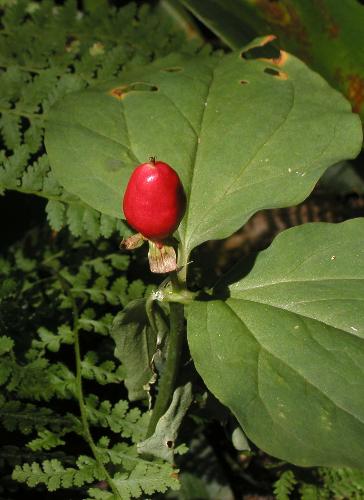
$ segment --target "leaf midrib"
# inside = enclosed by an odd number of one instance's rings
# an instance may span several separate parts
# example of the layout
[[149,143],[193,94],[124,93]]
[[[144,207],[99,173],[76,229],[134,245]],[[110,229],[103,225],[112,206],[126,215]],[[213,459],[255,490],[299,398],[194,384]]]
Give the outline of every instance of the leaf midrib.
[[[278,281],[273,281],[269,283],[265,283],[252,286],[241,288],[234,288],[233,291],[235,292],[239,292],[243,293],[247,292],[251,290],[262,288],[267,288],[285,283],[291,284],[298,283],[308,283],[312,282],[317,283],[317,282],[348,281],[364,281],[364,276],[362,277],[339,277],[335,278],[333,277],[323,278],[313,279],[315,278],[302,279],[298,279],[286,280],[282,279]],[[233,285],[230,286],[233,287]]]
[[[296,315],[300,317],[308,319],[325,325],[340,331],[346,334],[353,336],[362,340],[364,340],[364,338],[356,334],[352,331],[342,329],[342,327],[339,327],[325,321],[321,318],[319,319],[291,308],[287,307],[288,303],[285,308],[282,304],[274,304],[268,301],[258,300],[254,298],[241,297],[237,298],[236,297],[232,297],[227,300],[234,301],[244,301],[251,302],[256,304],[263,305],[276,309],[280,311],[286,311]],[[295,304],[295,302],[292,303]]]
[[[203,106],[199,124],[195,131],[196,135],[195,142],[195,147],[192,155],[190,172],[188,182],[189,187],[190,185],[190,190],[187,209],[186,212],[186,217],[184,225],[185,230],[184,231],[186,236],[188,229],[188,223],[189,221],[191,201],[194,183],[194,176],[196,169],[195,169],[199,148],[199,140],[201,137],[203,130],[203,123],[204,123],[208,100],[215,76],[215,72],[217,68],[223,59],[219,57],[216,61],[216,65],[212,68],[210,81],[207,86],[207,91],[203,99]],[[188,259],[188,255],[186,250],[191,250],[189,244],[191,237],[187,241],[186,238],[184,243],[186,260]]]
[[[236,318],[245,326],[247,331],[256,342],[259,348],[267,352],[267,354],[273,357],[286,366],[304,380],[308,384],[325,397],[329,401],[352,418],[354,418],[364,425],[364,418],[357,415],[344,408],[335,401],[332,396],[327,395],[322,388],[316,386],[313,382],[309,380],[302,374],[298,371],[296,367],[292,367],[288,362],[282,359],[276,354],[272,352],[265,346],[260,342],[253,332],[240,317],[236,312],[229,304],[225,303],[229,308]],[[317,320],[312,319],[316,322]],[[275,307],[274,305],[270,307]]]

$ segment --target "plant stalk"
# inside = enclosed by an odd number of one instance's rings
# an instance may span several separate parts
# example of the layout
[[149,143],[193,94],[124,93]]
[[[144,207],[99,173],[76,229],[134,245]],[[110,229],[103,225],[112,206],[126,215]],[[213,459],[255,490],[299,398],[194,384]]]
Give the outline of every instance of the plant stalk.
[[160,381],[158,393],[149,424],[146,438],[152,436],[159,420],[167,410],[171,402],[180,364],[180,360],[185,337],[184,316],[184,308],[183,304],[170,302],[170,331],[168,339],[167,357]]
[[[68,295],[71,301],[73,314],[73,328],[75,353],[76,371],[76,389],[79,405],[82,425],[83,427],[84,437],[90,448],[98,465],[102,471],[116,499],[121,499],[119,492],[101,459],[96,445],[92,437],[87,417],[87,411],[83,393],[82,380],[82,374],[81,357],[79,337],[79,315],[77,305],[75,299],[69,291]],[[61,278],[63,288],[69,288],[63,282],[63,278]]]
[[179,271],[177,275],[178,283],[178,288],[186,288],[187,278],[188,256],[187,252],[185,250],[181,245],[178,252],[178,266],[180,270]]

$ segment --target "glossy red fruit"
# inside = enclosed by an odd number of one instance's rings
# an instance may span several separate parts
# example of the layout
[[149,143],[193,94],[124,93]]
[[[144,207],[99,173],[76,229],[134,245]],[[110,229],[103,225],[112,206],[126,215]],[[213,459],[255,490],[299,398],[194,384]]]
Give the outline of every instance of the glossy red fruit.
[[171,236],[178,226],[184,214],[186,205],[186,199],[182,183],[176,171],[166,163],[151,158],[149,162],[137,166],[130,177],[124,196],[123,203],[123,209],[125,217],[130,226],[143,235],[147,239],[158,242],[162,241]]

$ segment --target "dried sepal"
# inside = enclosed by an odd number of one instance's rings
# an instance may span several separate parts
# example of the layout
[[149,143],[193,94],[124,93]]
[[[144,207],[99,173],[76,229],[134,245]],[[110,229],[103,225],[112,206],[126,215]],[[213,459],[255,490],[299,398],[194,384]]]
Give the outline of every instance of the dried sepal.
[[137,233],[126,239],[123,239],[120,244],[120,248],[123,248],[127,250],[132,250],[138,248],[143,245],[144,241],[146,240],[141,233]]
[[173,246],[152,242],[154,241],[149,241],[149,249],[148,256],[150,267],[151,272],[161,274],[171,272],[177,270],[177,262],[176,253]]

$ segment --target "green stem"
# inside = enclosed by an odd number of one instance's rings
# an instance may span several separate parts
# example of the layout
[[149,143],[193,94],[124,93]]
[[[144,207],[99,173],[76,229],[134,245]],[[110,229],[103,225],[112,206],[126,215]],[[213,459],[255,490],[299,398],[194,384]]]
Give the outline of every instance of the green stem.
[[73,328],[75,353],[76,371],[76,391],[78,398],[82,425],[84,433],[84,437],[90,448],[98,465],[102,471],[115,497],[121,499],[121,497],[116,486],[103,463],[96,445],[92,437],[87,417],[87,411],[83,393],[82,380],[81,351],[80,353],[79,331],[80,329],[79,322],[79,314],[76,302],[73,296],[69,291],[69,287],[68,285],[61,276],[59,276],[62,286],[63,287],[71,301],[73,314]]
[[178,252],[178,266],[180,270],[177,277],[178,277],[179,287],[184,288],[186,287],[187,277],[187,269],[188,255],[184,248],[180,245]]
[[155,319],[154,314],[153,307],[153,303],[154,301],[152,297],[151,296],[147,298],[146,302],[146,306],[145,306],[148,319],[151,327],[155,334],[156,335],[158,334],[158,330]]
[[180,360],[184,341],[184,308],[183,304],[170,302],[170,331],[168,339],[167,357],[160,382],[156,401],[149,424],[147,434],[148,438],[154,433],[157,423],[167,410],[171,402],[178,372],[180,364]]

